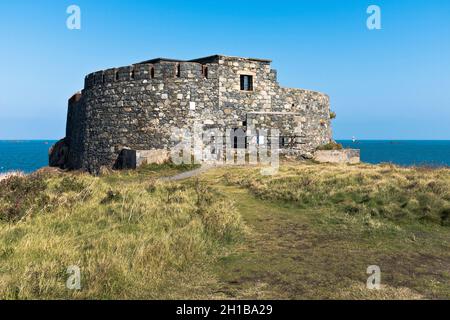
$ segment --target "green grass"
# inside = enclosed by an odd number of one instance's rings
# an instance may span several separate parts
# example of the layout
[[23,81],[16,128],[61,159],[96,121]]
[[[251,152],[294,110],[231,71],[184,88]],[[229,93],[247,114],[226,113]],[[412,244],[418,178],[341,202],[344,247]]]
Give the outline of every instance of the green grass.
[[[204,297],[204,287],[215,280],[208,267],[232,244],[239,240],[244,230],[239,214],[231,201],[218,194],[211,188],[196,182],[182,184],[178,183],[159,183],[150,173],[132,173],[115,173],[111,175],[127,175],[124,183],[112,182],[118,177],[93,177],[86,174],[52,174],[31,176],[12,182],[2,182],[1,196],[2,206],[14,208],[18,199],[13,199],[13,194],[21,195],[37,188],[22,204],[19,210],[13,211],[17,217],[1,212],[0,235],[0,299],[88,299],[134,299],[139,298],[154,299],[187,297],[191,298]],[[73,265],[80,266],[82,278],[82,291],[73,291],[66,288],[67,268]],[[164,175],[178,168],[157,168],[159,174]],[[128,175],[136,175],[134,182]],[[41,196],[47,198],[45,202],[40,201]]]
[[[213,299],[218,298],[249,299],[355,299],[450,298],[450,228],[449,224],[450,184],[450,169],[401,168],[390,165],[359,165],[343,166],[289,163],[281,166],[279,175],[261,177],[259,168],[243,167],[214,168],[202,175],[179,182],[164,182],[157,179],[193,169],[197,166],[150,165],[136,171],[106,172],[98,177],[77,173],[43,173],[0,181],[0,299]],[[365,271],[369,265],[379,265],[382,272],[382,290],[367,290],[365,284],[368,276]],[[81,268],[82,290],[75,291],[66,288],[67,266],[76,265]]]
[[[443,213],[449,205],[450,173],[448,169],[435,170],[419,168],[406,169],[388,165],[384,166],[359,165],[355,166],[311,165],[284,165],[277,176],[261,176],[258,169],[243,168],[223,171],[218,177],[226,182],[224,188],[238,203],[245,222],[253,227],[253,237],[248,238],[246,245],[229,258],[223,260],[218,272],[223,274],[227,292],[237,298],[326,299],[383,299],[450,298],[450,229]],[[382,272],[382,290],[368,290],[365,286],[367,278],[366,270],[369,265],[379,265]],[[416,204],[404,206],[409,202]]]
[[328,143],[324,145],[318,147],[317,150],[342,150],[343,148],[342,144],[337,143],[333,141],[333,142]]

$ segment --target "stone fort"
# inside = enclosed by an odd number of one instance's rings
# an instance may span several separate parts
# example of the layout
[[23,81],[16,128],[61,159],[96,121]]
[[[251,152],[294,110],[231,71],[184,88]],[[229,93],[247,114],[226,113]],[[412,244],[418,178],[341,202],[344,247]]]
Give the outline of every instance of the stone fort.
[[66,137],[55,145],[50,152],[50,165],[71,169],[79,169],[96,172],[103,166],[112,168],[118,165],[123,150],[144,151],[158,159],[165,158],[174,142],[171,138],[172,128],[192,128],[195,123],[199,123],[205,128],[231,129],[232,135],[224,137],[224,141],[230,140],[234,148],[246,148],[246,143],[237,143],[233,132],[248,132],[247,127],[279,129],[279,151],[309,157],[317,147],[330,142],[332,138],[330,120],[329,97],[319,92],[281,87],[278,83],[276,70],[272,69],[270,60],[215,55],[188,61],[160,58],[150,60],[123,67],[109,69],[92,73],[85,77],[84,89],[69,98],[66,131]]

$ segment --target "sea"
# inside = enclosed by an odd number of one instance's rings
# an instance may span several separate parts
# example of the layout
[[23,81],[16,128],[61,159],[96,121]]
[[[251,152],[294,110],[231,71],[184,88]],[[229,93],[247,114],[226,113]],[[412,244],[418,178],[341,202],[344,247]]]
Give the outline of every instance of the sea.
[[[357,141],[347,140],[338,140],[345,148],[361,149],[361,161],[374,164],[385,163],[391,163],[403,166],[413,166],[450,167],[450,140],[361,140]],[[21,171],[26,173],[30,173],[48,164],[48,149],[57,141],[51,140],[0,140],[0,173],[15,171]]]

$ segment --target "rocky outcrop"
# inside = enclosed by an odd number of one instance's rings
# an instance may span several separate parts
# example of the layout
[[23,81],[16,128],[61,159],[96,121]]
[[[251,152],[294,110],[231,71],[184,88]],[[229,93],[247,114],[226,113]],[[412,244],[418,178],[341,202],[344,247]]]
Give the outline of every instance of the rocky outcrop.
[[360,162],[360,149],[343,149],[341,150],[319,150],[315,152],[314,156],[314,160],[323,163],[351,164],[356,164]]
[[49,153],[49,166],[52,167],[58,167],[62,169],[66,169],[68,168],[68,164],[69,146],[67,143],[67,139],[65,138],[61,140],[60,140],[50,148]]

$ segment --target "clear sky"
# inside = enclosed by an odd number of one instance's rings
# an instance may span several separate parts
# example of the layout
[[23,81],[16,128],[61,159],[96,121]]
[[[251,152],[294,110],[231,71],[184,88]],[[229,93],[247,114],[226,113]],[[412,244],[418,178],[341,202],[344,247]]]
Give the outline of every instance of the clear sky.
[[[0,53],[0,139],[58,139],[64,136],[65,130],[67,99],[82,87],[85,74],[101,69],[126,65],[155,57],[166,57],[189,59],[215,54],[256,57],[272,59],[281,85],[323,91],[331,96],[331,107],[338,115],[333,125],[335,139],[347,139],[355,136],[359,139],[450,139],[450,0],[359,0],[233,1],[212,1],[167,0],[163,1],[115,0],[39,0],[1,0],[0,5],[0,38],[2,43]],[[367,6],[375,4],[381,8],[382,29],[369,31],[366,26]],[[70,30],[66,28],[67,6],[77,4],[81,9],[81,30]]]

